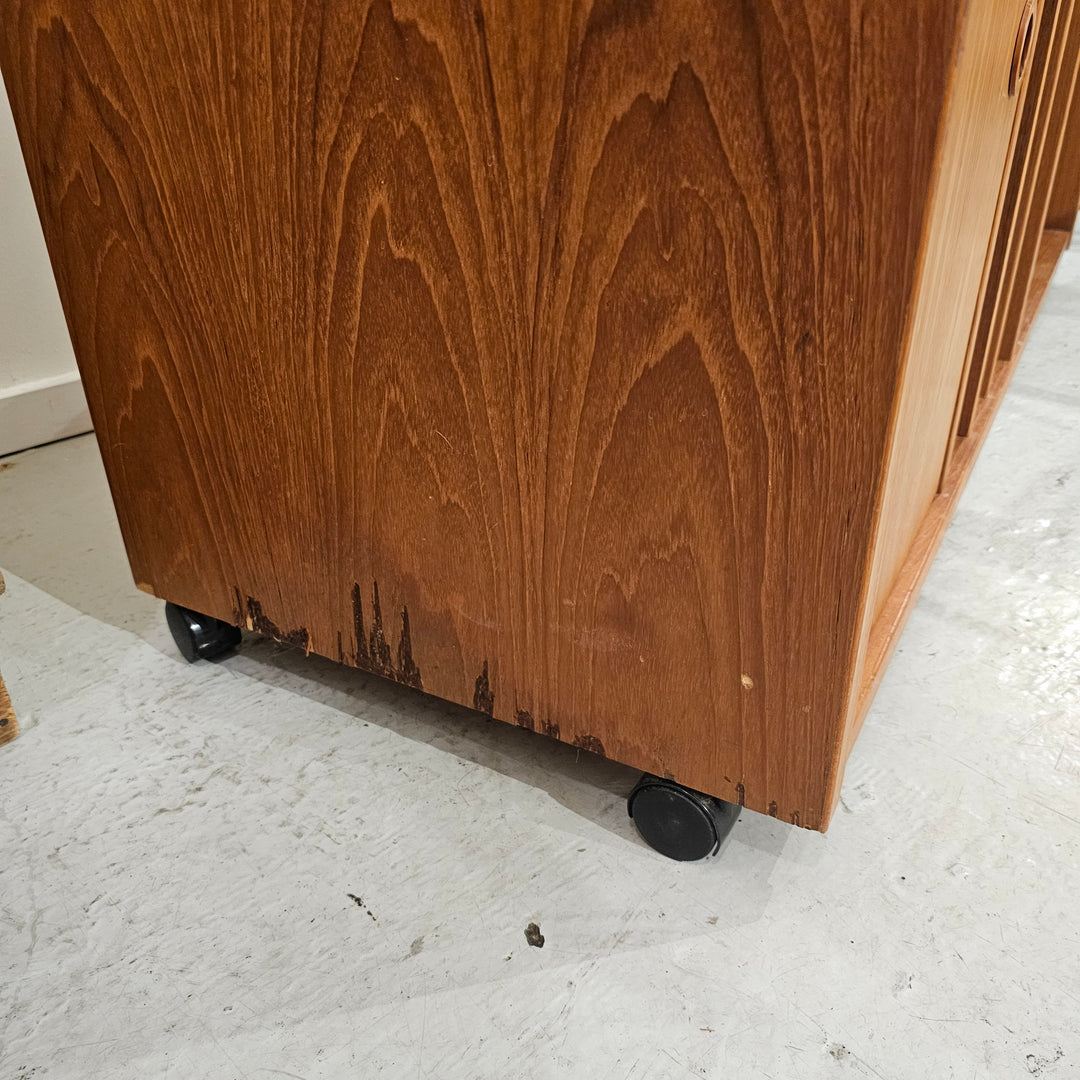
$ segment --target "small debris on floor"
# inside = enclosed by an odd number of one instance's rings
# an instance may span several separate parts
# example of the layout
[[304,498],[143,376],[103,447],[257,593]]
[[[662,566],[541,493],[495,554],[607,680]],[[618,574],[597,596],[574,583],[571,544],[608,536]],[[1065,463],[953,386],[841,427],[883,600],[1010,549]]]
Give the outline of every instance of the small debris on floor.
[[347,897],[355,903],[359,907],[366,911],[373,921],[377,921],[376,917],[373,913],[364,903],[362,898],[351,893],[346,893]]
[[544,947],[545,939],[541,933],[539,926],[535,923],[529,923],[525,931],[525,936],[528,944],[533,947],[540,948]]

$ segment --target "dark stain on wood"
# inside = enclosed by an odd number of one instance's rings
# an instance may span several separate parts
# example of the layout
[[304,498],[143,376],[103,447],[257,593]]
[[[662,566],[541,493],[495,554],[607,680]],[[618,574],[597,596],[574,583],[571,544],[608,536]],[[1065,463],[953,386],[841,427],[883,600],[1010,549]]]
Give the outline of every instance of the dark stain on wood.
[[494,710],[494,695],[489,681],[488,663],[485,659],[481,674],[476,678],[473,699],[473,708],[492,717]]
[[530,712],[526,710],[517,710],[515,714],[515,722],[520,727],[530,731],[535,731],[535,722]]
[[340,629],[337,633],[337,658],[339,663],[344,664],[346,661],[343,646],[343,639]]
[[351,591],[355,641],[356,643],[355,666],[366,669],[370,669],[370,664],[363,615],[363,606],[361,590],[358,583],[354,583]]
[[[374,580],[372,589],[373,603],[373,623],[370,634],[366,631],[363,609],[362,591],[358,583],[354,583],[351,590],[353,633],[356,644],[355,653],[351,662],[355,667],[418,689],[423,689],[421,671],[413,657],[410,622],[407,606],[403,605],[401,615],[401,633],[397,646],[395,664],[390,643],[385,636],[378,583]],[[339,658],[342,654],[341,634],[339,630]]]
[[737,802],[739,806],[745,806],[745,785],[741,782],[736,785],[736,790]]
[[397,668],[395,676],[399,682],[419,689],[423,688],[420,670],[413,659],[412,652],[410,627],[407,607],[402,608],[402,629],[397,652]]
[[798,827],[800,824],[800,815],[798,811],[794,811],[792,814],[792,824]]
[[540,721],[539,732],[554,739],[560,739],[560,728],[558,724],[549,720]]
[[395,673],[391,659],[391,649],[384,635],[378,584],[373,581],[373,624],[369,639],[369,657],[370,669],[376,673],[384,676],[393,677]]
[[768,815],[775,818],[778,813],[778,809],[776,801],[771,801],[768,805]]
[[253,598],[247,597],[247,623],[251,630],[272,638],[280,643],[307,650],[310,639],[308,631],[304,626],[291,630],[284,630],[276,625],[263,611],[261,603]]
[[579,748],[598,755],[602,757],[607,757],[602,741],[598,738],[592,735],[581,735],[575,737],[573,741],[573,745]]

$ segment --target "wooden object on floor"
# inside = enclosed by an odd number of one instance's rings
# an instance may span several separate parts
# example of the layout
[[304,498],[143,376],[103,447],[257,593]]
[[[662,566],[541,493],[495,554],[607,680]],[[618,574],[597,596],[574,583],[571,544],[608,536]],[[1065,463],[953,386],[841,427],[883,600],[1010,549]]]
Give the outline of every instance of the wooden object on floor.
[[0,746],[18,737],[19,732],[18,724],[8,691],[1,675],[0,676]]
[[[19,733],[18,724],[10,698],[1,674],[0,677],[0,746],[16,738]],[[6,586],[1,572],[0,575],[0,596],[4,593]]]
[[789,0],[777,5],[678,0],[662,5],[485,0],[479,4],[244,0],[207,7],[133,0],[0,0],[0,59],[136,581],[152,593],[809,828],[824,828],[836,802],[847,752],[948,515],[937,492],[971,355],[968,334],[986,297],[996,236],[1017,217],[1009,200],[1037,207],[1013,161],[1058,135],[1043,129],[1064,110],[1040,104],[1045,85],[1057,87],[1074,0],[905,0],[868,11],[852,0]]

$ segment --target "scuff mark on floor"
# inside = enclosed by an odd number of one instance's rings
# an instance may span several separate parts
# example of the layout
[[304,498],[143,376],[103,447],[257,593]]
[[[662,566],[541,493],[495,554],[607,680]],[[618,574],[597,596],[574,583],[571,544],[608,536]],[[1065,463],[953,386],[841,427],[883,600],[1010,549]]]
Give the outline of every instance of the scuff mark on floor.
[[362,898],[352,893],[346,893],[347,897],[370,916],[372,920],[377,922],[377,919],[373,912],[366,906]]

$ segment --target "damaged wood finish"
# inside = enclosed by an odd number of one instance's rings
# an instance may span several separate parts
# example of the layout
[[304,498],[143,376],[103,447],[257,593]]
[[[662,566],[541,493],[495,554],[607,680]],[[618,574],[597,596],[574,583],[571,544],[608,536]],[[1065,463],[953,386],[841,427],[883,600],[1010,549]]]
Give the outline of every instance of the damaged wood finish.
[[992,5],[933,0],[869,6],[858,0],[593,1],[241,0],[175,5],[142,0],[0,0],[0,58],[133,569],[161,597],[227,619],[239,584],[245,622],[318,652],[808,828],[823,828],[832,809],[862,610],[861,591],[959,21],[987,18]]
[[582,735],[574,737],[573,745],[579,748],[598,755],[602,757],[606,757],[604,746],[600,739],[591,735]]
[[246,617],[244,621],[248,629],[269,637],[283,644],[310,651],[310,636],[306,628],[302,627],[291,630],[282,629],[264,614],[261,603],[248,596],[246,603]]
[[485,659],[481,674],[476,678],[472,702],[472,707],[476,710],[490,716],[494,716],[494,698],[489,679],[488,664]]
[[[420,670],[413,658],[408,608],[403,606],[401,613],[401,628],[395,653],[384,635],[378,583],[372,582],[372,627],[370,635],[366,634],[362,596],[359,584],[354,582],[351,591],[352,625],[355,647],[350,657],[339,646],[339,661],[416,688],[423,689],[423,682]],[[396,655],[396,664],[390,659]]]

